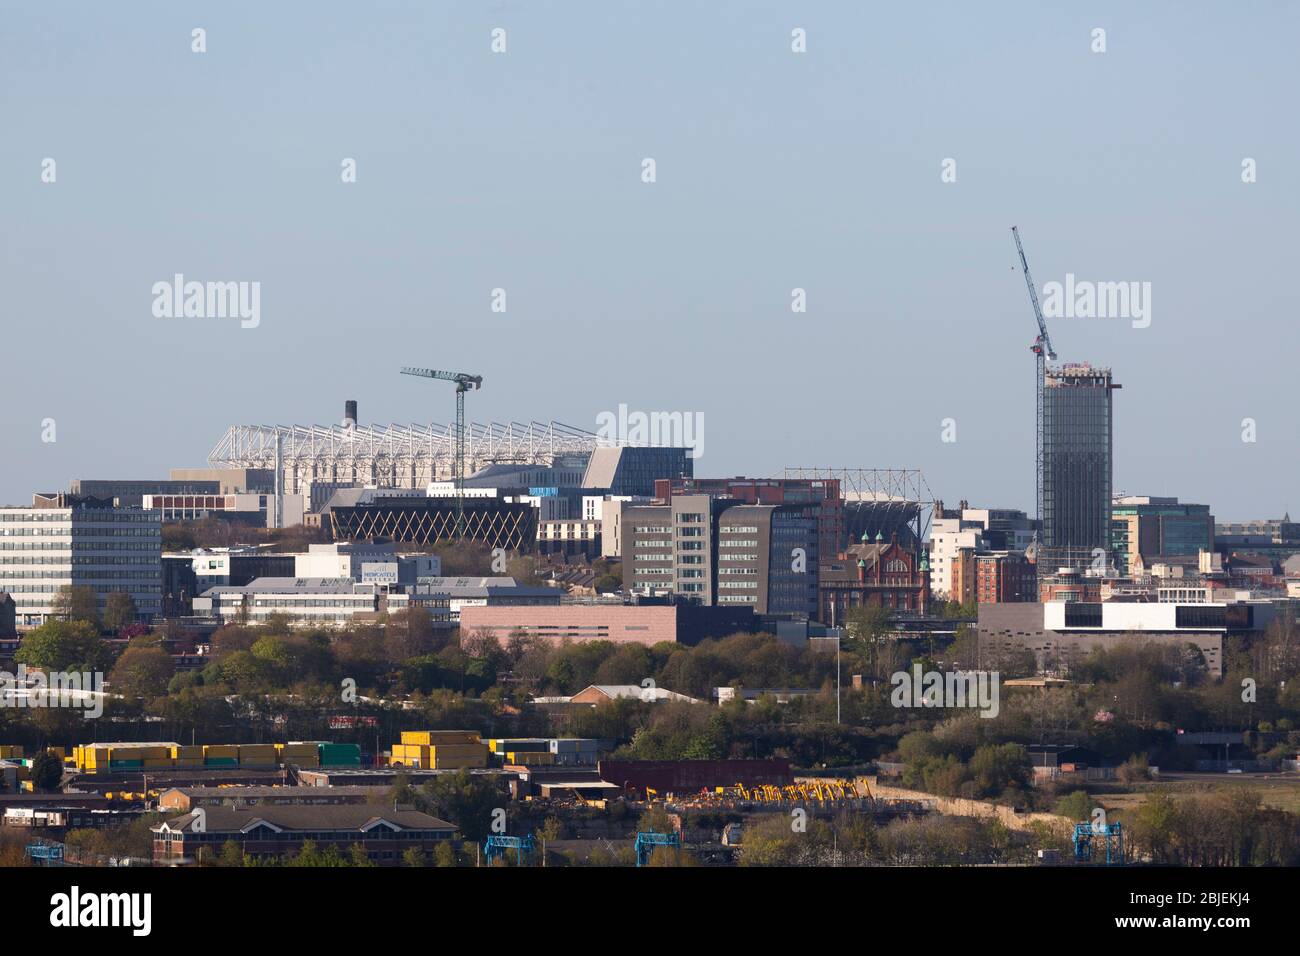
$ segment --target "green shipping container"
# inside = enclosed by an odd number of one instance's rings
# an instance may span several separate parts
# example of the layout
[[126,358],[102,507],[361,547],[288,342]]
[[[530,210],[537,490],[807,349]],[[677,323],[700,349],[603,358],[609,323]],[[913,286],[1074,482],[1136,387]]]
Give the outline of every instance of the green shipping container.
[[336,766],[360,766],[360,746],[355,744],[322,743],[319,748],[321,766],[325,767]]

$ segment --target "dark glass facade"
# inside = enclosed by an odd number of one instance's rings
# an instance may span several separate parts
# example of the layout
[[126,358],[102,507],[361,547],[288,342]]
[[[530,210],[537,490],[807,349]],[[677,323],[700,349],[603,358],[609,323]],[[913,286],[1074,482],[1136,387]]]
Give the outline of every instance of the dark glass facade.
[[1112,383],[1110,370],[1080,365],[1049,369],[1044,390],[1044,469],[1042,531],[1042,547],[1059,554],[1056,563],[1071,564],[1087,559],[1094,549],[1110,550],[1111,524],[1113,427],[1112,406]]

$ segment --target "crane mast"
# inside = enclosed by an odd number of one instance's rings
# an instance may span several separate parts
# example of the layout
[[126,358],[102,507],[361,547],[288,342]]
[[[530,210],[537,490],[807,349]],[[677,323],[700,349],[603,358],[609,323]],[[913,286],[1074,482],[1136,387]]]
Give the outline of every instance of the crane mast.
[[422,368],[402,367],[401,374],[453,382],[456,388],[455,451],[454,476],[457,505],[456,530],[456,539],[460,540],[464,533],[464,488],[465,432],[464,397],[467,390],[481,388],[482,377],[465,373],[448,372]]
[[1057,356],[1052,346],[1038,297],[1030,272],[1017,227],[1012,225],[1011,229],[1027,286],[1039,333],[1030,347],[1036,358],[1035,380],[1036,400],[1036,520],[1041,524],[1044,508],[1044,437],[1045,433],[1044,406],[1046,360],[1056,361]]

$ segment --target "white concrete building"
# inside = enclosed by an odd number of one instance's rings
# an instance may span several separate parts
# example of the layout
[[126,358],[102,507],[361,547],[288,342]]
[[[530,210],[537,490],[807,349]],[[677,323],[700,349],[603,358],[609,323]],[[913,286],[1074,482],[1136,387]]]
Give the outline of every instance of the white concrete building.
[[54,597],[62,586],[85,586],[95,590],[102,608],[109,594],[123,591],[131,596],[141,618],[148,619],[161,613],[161,513],[145,509],[94,506],[69,502],[68,507],[0,507],[0,592],[9,592],[15,603],[16,626],[21,629],[39,626],[51,616]]
[[281,578],[263,577],[241,587],[215,587],[192,599],[195,615],[218,617],[223,624],[238,623],[263,624],[274,615],[283,615],[294,626],[336,627],[350,624],[358,614],[371,615],[379,611],[380,585],[359,583],[348,577],[324,578]]
[[310,544],[308,552],[295,555],[295,575],[300,578],[350,578],[359,582],[386,584],[413,583],[421,577],[441,575],[441,559],[435,555],[399,555],[394,544],[344,543]]
[[951,589],[951,575],[954,561],[960,549],[967,548],[981,550],[985,547],[981,524],[976,521],[953,517],[937,517],[932,520],[930,543],[930,594],[935,598],[946,600],[950,599]]

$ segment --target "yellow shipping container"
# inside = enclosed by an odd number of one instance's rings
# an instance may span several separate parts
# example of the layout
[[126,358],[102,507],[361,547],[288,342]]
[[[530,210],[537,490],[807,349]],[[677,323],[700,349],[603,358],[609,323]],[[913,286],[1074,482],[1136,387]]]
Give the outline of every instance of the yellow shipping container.
[[439,758],[432,769],[445,770],[451,770],[485,768],[487,765],[486,756],[478,758],[469,757],[449,758]]
[[311,744],[275,744],[277,758],[282,762],[301,763],[303,759],[309,758],[313,756],[319,756],[319,749],[317,745]]
[[432,759],[468,757],[482,756],[485,760],[489,752],[487,748],[481,745],[476,746],[466,745],[439,745],[428,748]]
[[204,757],[227,758],[238,758],[240,748],[236,745],[203,745]]
[[505,756],[510,764],[529,766],[544,766],[555,765],[555,755],[548,752],[510,752]]
[[402,744],[427,746],[442,745],[469,744],[481,744],[481,738],[478,732],[462,730],[431,730],[427,731],[402,731],[401,736]]

